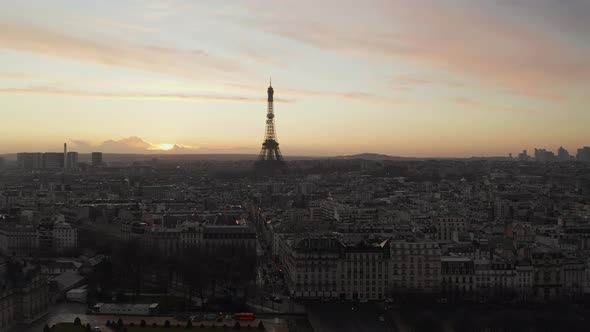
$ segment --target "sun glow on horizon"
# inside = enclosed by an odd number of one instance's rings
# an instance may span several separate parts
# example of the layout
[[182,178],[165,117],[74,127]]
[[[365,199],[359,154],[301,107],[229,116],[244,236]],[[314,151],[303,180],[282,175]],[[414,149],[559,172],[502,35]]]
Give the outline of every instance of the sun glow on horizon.
[[159,150],[168,151],[174,148],[175,144],[170,144],[167,143],[163,144],[158,144],[154,146],[155,151],[156,150]]

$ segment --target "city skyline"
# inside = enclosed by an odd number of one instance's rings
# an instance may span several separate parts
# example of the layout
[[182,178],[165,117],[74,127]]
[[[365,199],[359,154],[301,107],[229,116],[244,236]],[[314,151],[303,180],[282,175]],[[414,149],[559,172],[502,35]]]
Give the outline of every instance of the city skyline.
[[582,1],[569,1],[567,5],[549,0],[518,2],[421,1],[418,5],[403,1],[339,2],[239,2],[139,1],[84,3],[63,0],[45,4],[33,1],[5,2],[0,17],[0,108],[4,125],[0,137],[0,154],[27,151],[58,151],[64,141],[72,151],[116,153],[224,153],[257,154],[264,129],[266,87],[270,74],[276,91],[275,109],[281,145],[284,155],[346,155],[367,152],[413,157],[455,157],[515,155],[522,150],[566,148],[572,154],[590,142],[586,127],[590,120],[585,93],[590,86],[590,27],[583,22],[590,11],[590,5]]

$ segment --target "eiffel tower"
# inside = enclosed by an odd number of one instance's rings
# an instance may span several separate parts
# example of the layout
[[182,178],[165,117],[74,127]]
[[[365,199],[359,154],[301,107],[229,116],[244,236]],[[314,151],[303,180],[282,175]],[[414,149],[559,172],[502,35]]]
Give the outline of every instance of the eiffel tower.
[[280,151],[276,135],[274,122],[273,99],[274,91],[272,87],[272,83],[271,81],[267,91],[268,99],[266,121],[266,127],[265,136],[260,153],[255,165],[257,174],[262,175],[271,176],[277,173],[286,173],[287,169],[286,163],[284,161]]

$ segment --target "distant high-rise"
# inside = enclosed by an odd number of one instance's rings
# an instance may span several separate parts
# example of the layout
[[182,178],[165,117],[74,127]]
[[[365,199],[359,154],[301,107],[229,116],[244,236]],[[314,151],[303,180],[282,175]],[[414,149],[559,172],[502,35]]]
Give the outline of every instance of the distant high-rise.
[[557,158],[560,161],[566,161],[570,160],[571,157],[569,153],[565,148],[561,147],[558,149]]
[[27,170],[43,169],[43,153],[38,152],[36,153],[17,153],[17,162],[19,169],[23,170]]
[[278,172],[286,172],[286,165],[282,157],[276,135],[274,123],[274,114],[273,103],[274,91],[271,83],[267,90],[268,99],[267,108],[265,139],[262,146],[256,165],[256,170],[259,175],[272,175]]
[[78,169],[78,152],[67,152],[66,163],[66,170],[70,170],[74,171]]
[[535,160],[538,161],[542,162],[553,161],[555,160],[555,154],[552,152],[545,149],[535,149]]
[[576,158],[579,162],[580,161],[590,162],[590,147],[585,146],[585,147],[578,149],[577,152]]
[[520,160],[528,160],[531,158],[528,155],[527,150],[523,150],[523,152],[521,153],[519,153],[518,158]]
[[68,169],[68,160],[67,147],[67,143],[64,143],[64,147],[63,158],[64,158],[63,163],[64,171],[67,171]]
[[98,167],[96,166],[101,166],[103,162],[103,156],[102,152],[92,152],[91,156],[92,164],[93,166]]
[[43,164],[42,168],[52,170],[62,169],[64,168],[64,164],[65,158],[63,153],[59,152],[45,152],[47,153],[43,153]]

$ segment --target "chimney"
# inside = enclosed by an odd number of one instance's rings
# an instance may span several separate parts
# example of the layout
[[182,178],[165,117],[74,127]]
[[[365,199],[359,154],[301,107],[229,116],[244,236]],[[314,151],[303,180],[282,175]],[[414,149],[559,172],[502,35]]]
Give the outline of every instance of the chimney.
[[67,171],[68,167],[67,162],[68,161],[67,158],[67,143],[64,143],[64,171]]

